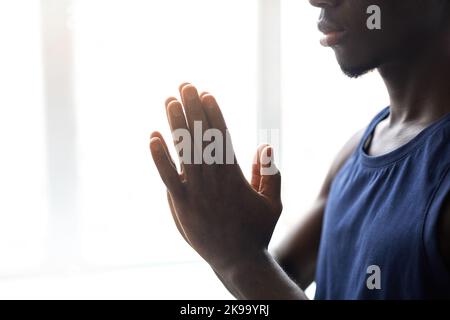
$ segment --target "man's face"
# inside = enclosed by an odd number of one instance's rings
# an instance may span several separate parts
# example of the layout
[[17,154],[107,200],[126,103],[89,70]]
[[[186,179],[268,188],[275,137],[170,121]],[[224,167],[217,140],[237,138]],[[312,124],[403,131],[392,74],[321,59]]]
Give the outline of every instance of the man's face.
[[[447,20],[450,0],[310,0],[310,4],[322,8],[318,26],[327,36],[325,42],[334,49],[338,62],[344,72],[350,76],[355,77],[384,64],[408,58],[416,52],[431,39],[435,38],[441,29],[447,25]],[[381,29],[370,29],[367,24],[369,18],[373,17],[370,23],[379,22]],[[369,7],[375,5],[380,9],[380,16],[376,15],[375,11],[367,12]]]

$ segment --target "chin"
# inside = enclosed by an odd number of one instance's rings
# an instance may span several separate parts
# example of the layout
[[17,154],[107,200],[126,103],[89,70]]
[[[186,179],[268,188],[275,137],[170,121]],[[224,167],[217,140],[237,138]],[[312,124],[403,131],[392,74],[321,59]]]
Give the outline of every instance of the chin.
[[344,59],[337,55],[338,63],[341,69],[344,74],[351,78],[357,78],[362,76],[378,68],[380,64],[377,59],[359,59],[355,57],[353,58],[348,58]]
[[380,64],[381,58],[383,55],[378,52],[380,50],[367,50],[371,47],[369,43],[345,42],[347,43],[333,47],[334,52],[338,63],[342,71],[348,76],[352,78],[357,78],[377,68]]
[[341,69],[343,73],[347,76],[351,78],[358,78],[376,69],[376,67],[345,67],[341,66]]

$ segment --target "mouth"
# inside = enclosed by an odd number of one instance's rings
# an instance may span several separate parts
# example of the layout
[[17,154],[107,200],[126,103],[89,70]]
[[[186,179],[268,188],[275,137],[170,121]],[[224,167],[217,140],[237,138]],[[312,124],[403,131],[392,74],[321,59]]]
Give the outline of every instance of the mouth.
[[325,47],[333,47],[338,45],[344,40],[347,33],[344,29],[330,23],[330,22],[323,20],[321,20],[318,24],[318,28],[324,35],[320,40],[320,44]]

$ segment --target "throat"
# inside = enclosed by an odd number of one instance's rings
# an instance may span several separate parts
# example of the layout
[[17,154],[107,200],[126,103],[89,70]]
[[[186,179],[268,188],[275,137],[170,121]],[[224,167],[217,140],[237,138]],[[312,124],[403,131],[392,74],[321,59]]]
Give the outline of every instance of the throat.
[[419,133],[425,129],[425,125],[411,124],[406,124],[399,127],[394,127],[390,128],[388,124],[388,119],[386,119],[378,124],[374,131],[366,140],[364,146],[364,150],[367,155],[374,157],[381,156],[392,152],[405,145],[416,137]]

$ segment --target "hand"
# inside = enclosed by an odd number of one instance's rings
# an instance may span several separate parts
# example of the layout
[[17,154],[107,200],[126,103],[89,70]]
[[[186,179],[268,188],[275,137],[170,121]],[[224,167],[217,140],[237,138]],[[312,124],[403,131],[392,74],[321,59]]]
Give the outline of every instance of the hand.
[[[251,183],[248,183],[236,161],[232,164],[198,164],[186,163],[186,159],[193,159],[192,155],[183,154],[180,158],[185,160],[181,163],[182,173],[178,173],[174,162],[171,158],[165,142],[160,133],[154,132],[151,137],[150,147],[151,153],[160,175],[168,190],[168,201],[175,223],[182,236],[218,273],[224,272],[239,263],[243,263],[258,256],[266,251],[274,229],[282,210],[280,195],[281,178],[279,172],[274,168],[272,147],[265,145],[258,147],[253,165]],[[206,92],[199,96],[195,87],[189,84],[185,84],[180,87],[182,104],[175,98],[169,98],[166,102],[166,108],[169,124],[172,131],[183,129],[191,134],[192,150],[205,151],[205,146],[203,142],[198,143],[194,138],[194,121],[202,121],[202,136],[209,129],[218,129],[225,138],[228,133],[223,116],[214,97]],[[231,143],[224,152],[232,152]],[[176,146],[182,141],[174,141]]]

